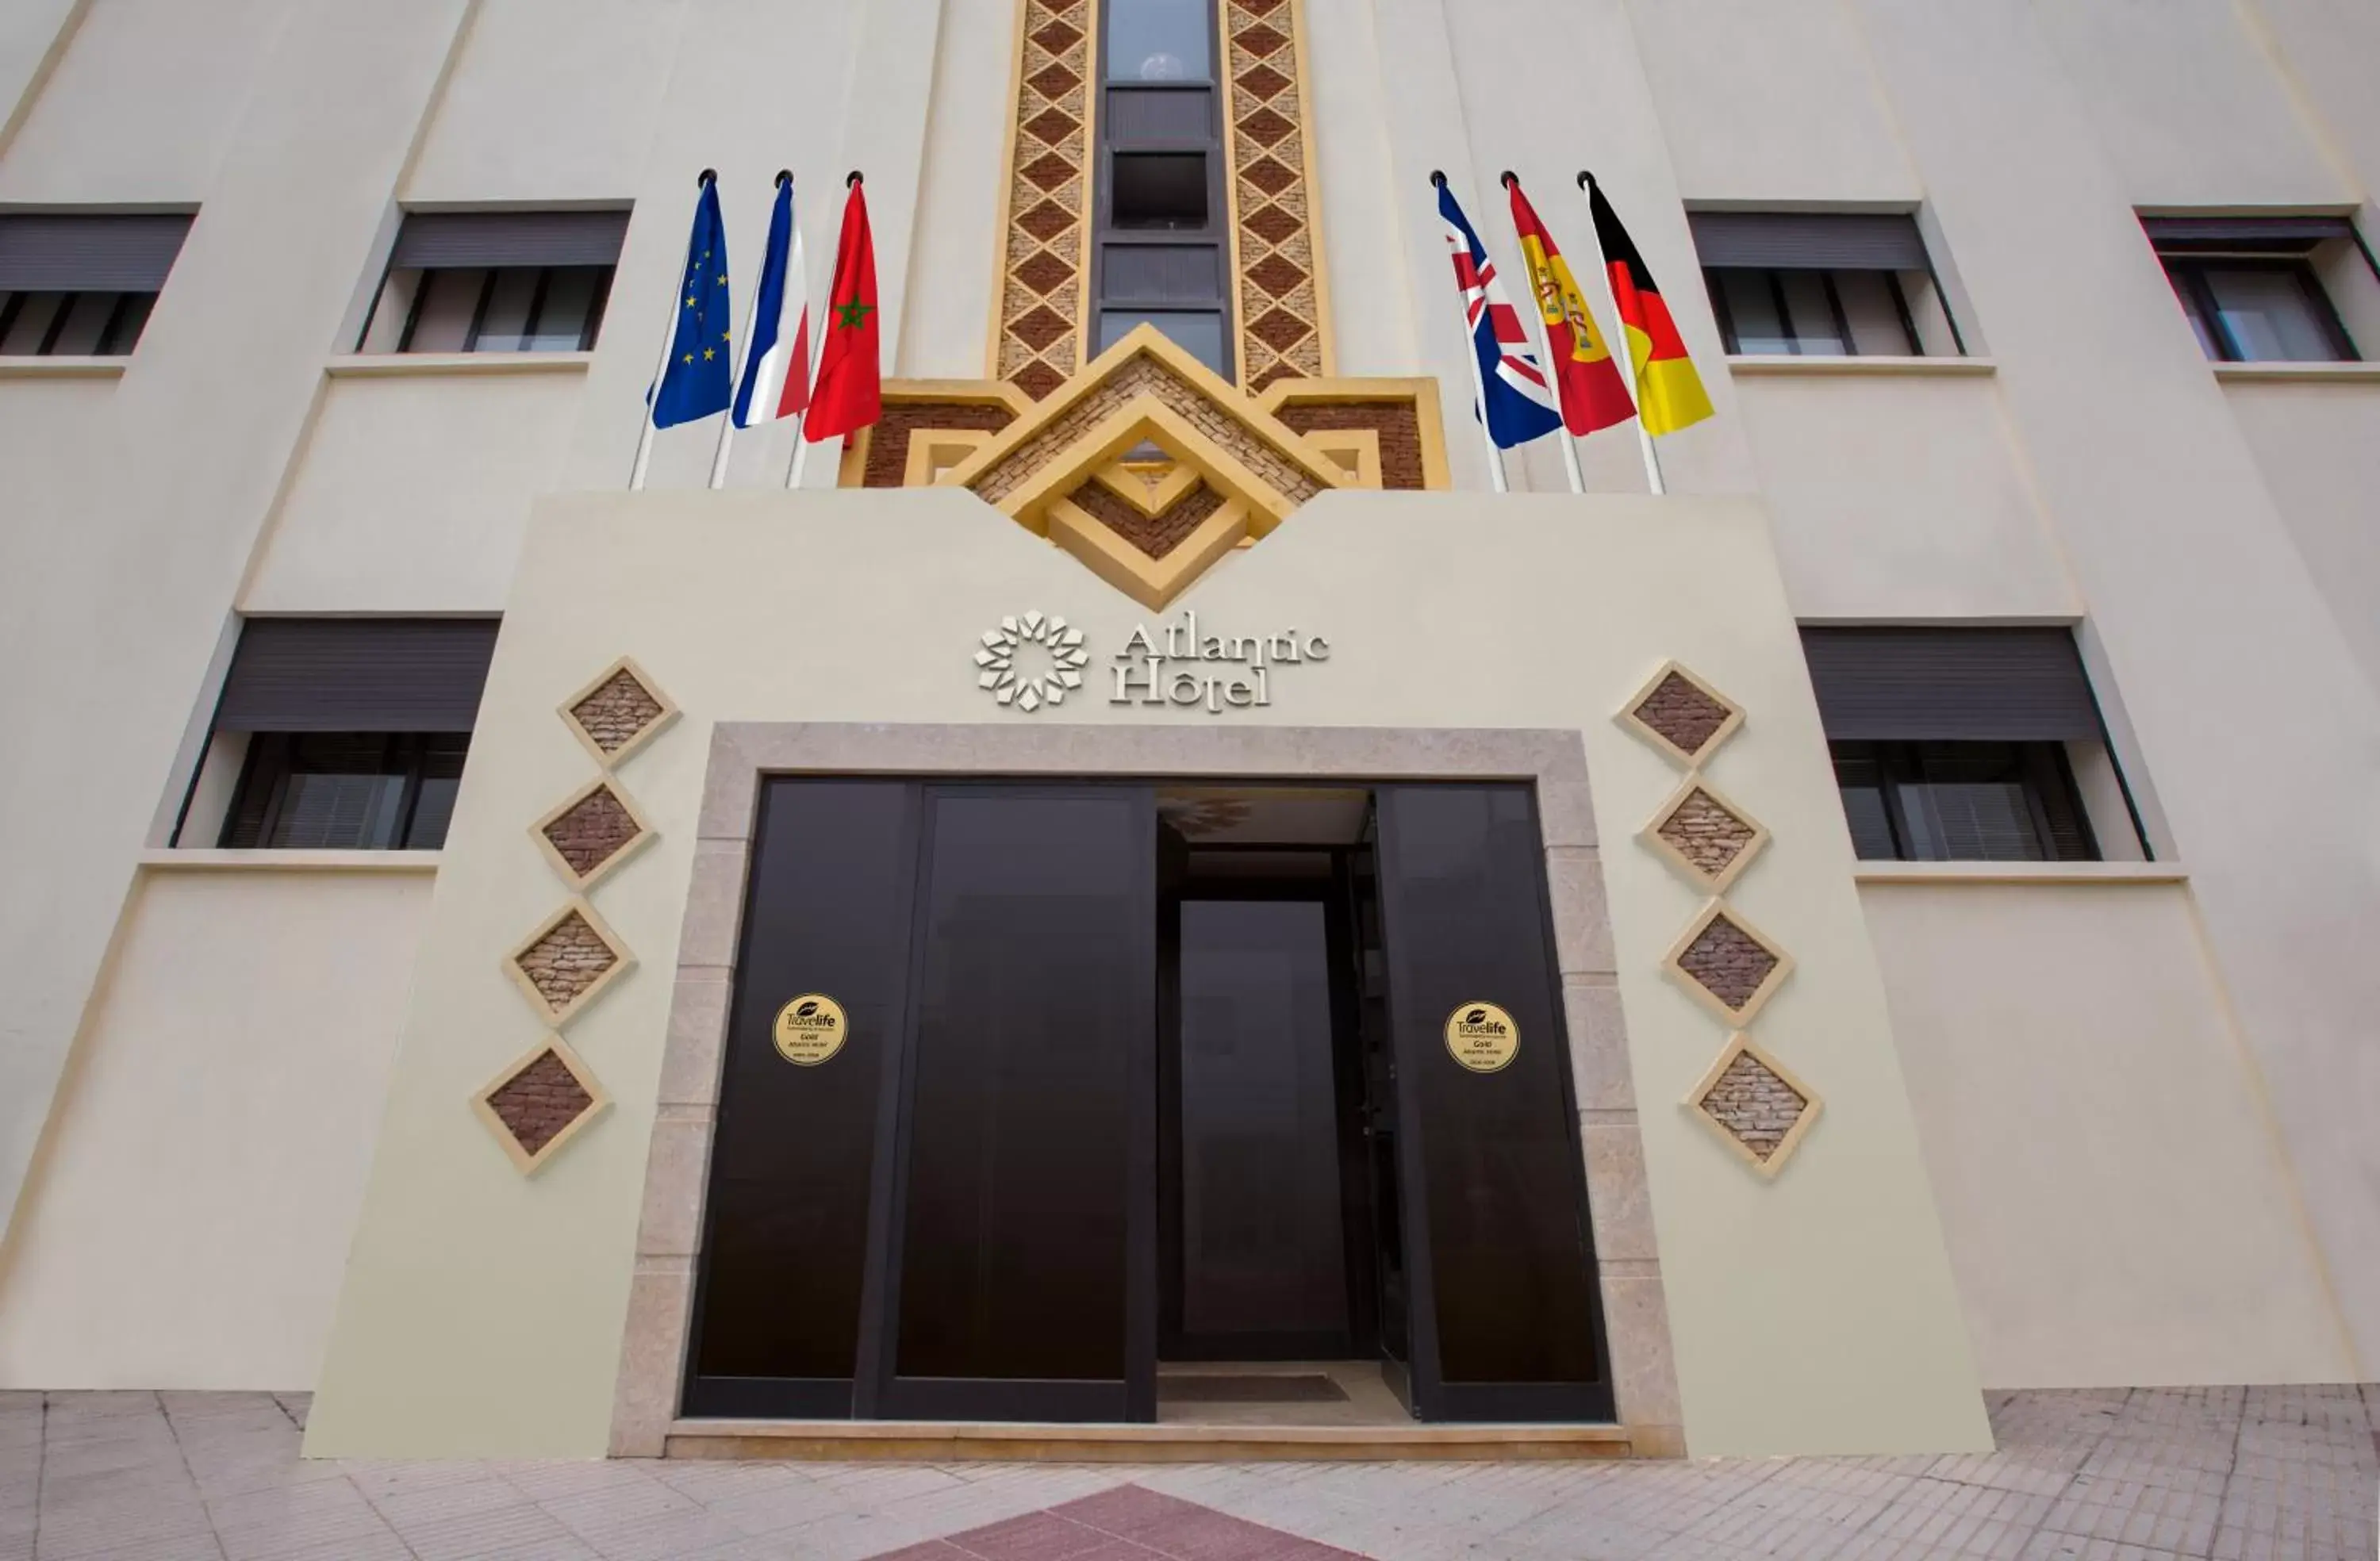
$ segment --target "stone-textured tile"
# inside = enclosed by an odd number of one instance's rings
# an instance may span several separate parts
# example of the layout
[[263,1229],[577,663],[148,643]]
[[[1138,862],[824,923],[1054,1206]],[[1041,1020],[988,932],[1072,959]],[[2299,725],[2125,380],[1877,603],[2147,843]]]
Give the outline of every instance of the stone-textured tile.
[[665,1042],[657,1103],[662,1107],[674,1105],[715,1106],[718,1099],[722,1059],[732,986],[724,971],[697,967],[679,975],[674,987]]
[[1563,993],[1576,1105],[1584,1112],[1635,1110],[1637,1107],[1627,1045],[1624,1011],[1617,986],[1601,981],[1566,981]]
[[1560,848],[1546,852],[1559,968],[1563,976],[1616,974],[1617,966],[1609,904],[1597,853],[1592,850]]
[[740,841],[702,840],[697,842],[683,920],[678,956],[681,966],[727,967],[733,964],[740,921],[747,870],[747,847]]

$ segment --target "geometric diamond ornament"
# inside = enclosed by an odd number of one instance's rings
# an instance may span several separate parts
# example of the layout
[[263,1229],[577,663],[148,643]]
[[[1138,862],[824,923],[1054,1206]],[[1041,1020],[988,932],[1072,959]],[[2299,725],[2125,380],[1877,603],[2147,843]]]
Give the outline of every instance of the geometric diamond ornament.
[[1692,769],[1708,758],[1744,722],[1743,709],[1674,660],[1665,663],[1617,715],[1621,723],[1682,766]]
[[560,706],[558,713],[577,739],[605,769],[613,768],[651,741],[680,711],[632,659],[623,657]]
[[573,889],[585,890],[611,873],[653,839],[655,834],[626,793],[609,779],[599,779],[570,797],[532,826],[531,833],[550,864]]
[[1737,879],[1769,841],[1768,831],[1743,810],[1697,776],[1692,776],[1661,806],[1638,838],[1707,893],[1720,893]]
[[542,1020],[557,1028],[580,1012],[633,966],[633,957],[585,898],[573,898],[504,959],[504,968]]
[[594,1119],[611,1101],[580,1058],[556,1035],[550,1035],[509,1065],[471,1098],[474,1110],[523,1175],[532,1174]]
[[1823,1105],[1806,1084],[1747,1035],[1738,1031],[1682,1104],[1709,1128],[1720,1141],[1765,1178],[1775,1178],[1819,1116]]
[[1719,900],[1710,900],[1663,961],[1664,969],[1688,994],[1732,1026],[1746,1023],[1766,1003],[1791,972],[1793,962],[1788,954]]

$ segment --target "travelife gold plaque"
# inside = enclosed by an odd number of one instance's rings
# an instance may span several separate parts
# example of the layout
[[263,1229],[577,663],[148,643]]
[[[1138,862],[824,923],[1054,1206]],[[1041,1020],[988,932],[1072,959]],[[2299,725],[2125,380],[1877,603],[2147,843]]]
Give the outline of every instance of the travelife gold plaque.
[[1483,1073],[1497,1072],[1511,1063],[1517,1052],[1519,1036],[1517,1025],[1507,1011],[1494,1003],[1476,1002],[1461,1005],[1449,1016],[1444,1030],[1446,1047],[1455,1061],[1469,1071]]
[[774,1023],[774,1045],[783,1059],[798,1066],[819,1066],[834,1057],[844,1046],[848,1027],[844,1009],[835,999],[820,993],[799,995],[781,1008]]

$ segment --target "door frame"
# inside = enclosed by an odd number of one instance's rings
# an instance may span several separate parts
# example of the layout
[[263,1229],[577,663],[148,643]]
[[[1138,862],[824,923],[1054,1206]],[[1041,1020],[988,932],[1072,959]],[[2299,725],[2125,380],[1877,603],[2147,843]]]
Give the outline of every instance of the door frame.
[[[675,986],[661,1062],[614,1394],[611,1449],[616,1456],[660,1457],[676,1422],[727,1016],[759,780],[764,774],[882,775],[932,781],[990,776],[1046,780],[1324,780],[1367,783],[1471,779],[1534,782],[1573,1068],[1593,1072],[1600,1099],[1631,1099],[1625,1022],[1609,992],[1616,978],[1584,745],[1576,729],[1477,729],[1036,723],[1019,720],[956,724],[724,722],[713,724],[678,945]],[[1633,1105],[1595,1111],[1592,1126],[1615,1139],[1589,1204],[1619,1420],[1640,1452],[1682,1451],[1684,1432]]]

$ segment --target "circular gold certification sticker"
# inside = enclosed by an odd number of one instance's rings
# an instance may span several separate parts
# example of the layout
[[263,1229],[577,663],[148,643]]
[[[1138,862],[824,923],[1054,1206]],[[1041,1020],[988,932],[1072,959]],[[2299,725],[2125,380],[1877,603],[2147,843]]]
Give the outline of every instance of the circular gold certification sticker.
[[1518,1051],[1518,1026],[1505,1010],[1492,1003],[1475,1002],[1461,1005],[1448,1018],[1444,1030],[1446,1047],[1454,1060],[1469,1071],[1483,1073],[1496,1072],[1510,1064]]
[[847,1032],[845,1012],[836,999],[816,993],[800,995],[784,1005],[775,1018],[773,1041],[780,1054],[788,1061],[800,1066],[816,1066],[832,1059],[844,1046]]

